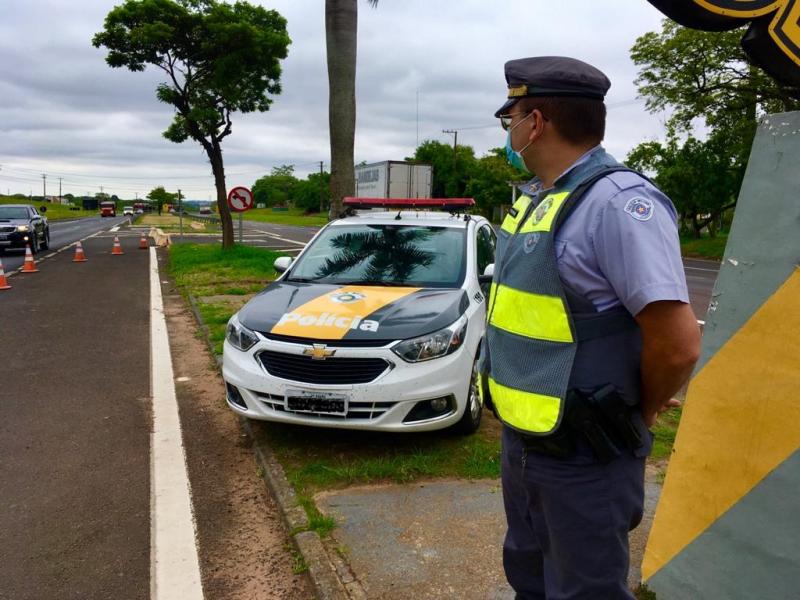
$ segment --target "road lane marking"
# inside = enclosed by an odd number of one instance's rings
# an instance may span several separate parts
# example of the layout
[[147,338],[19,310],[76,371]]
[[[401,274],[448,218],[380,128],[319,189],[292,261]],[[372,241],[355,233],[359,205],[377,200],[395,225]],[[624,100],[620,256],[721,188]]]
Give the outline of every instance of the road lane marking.
[[302,242],[295,240],[287,238],[265,231],[258,229],[253,229],[256,231],[265,235],[269,237],[301,246],[305,246],[308,242]]
[[202,600],[203,596],[189,483],[174,382],[174,376],[162,298],[156,249],[150,247],[151,331],[151,361],[153,426],[151,436],[151,600],[162,600],[178,598],[184,600]]
[[120,227],[121,226],[114,226],[108,231],[112,232],[116,232],[119,231]]

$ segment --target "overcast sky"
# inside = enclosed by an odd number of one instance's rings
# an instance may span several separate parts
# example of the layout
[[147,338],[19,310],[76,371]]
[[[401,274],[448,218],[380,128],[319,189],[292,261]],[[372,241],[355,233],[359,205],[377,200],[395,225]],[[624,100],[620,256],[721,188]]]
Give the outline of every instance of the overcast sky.
[[[640,34],[660,29],[661,15],[645,0],[492,0],[381,0],[376,10],[359,0],[356,161],[400,160],[412,154],[419,138],[453,142],[443,129],[459,129],[458,143],[473,146],[478,156],[506,141],[493,114],[505,99],[504,62],[509,59],[537,55],[567,55],[591,62],[611,78],[606,147],[621,160],[640,141],[662,137],[664,116],[647,114],[633,84],[637,71],[629,57],[629,49]],[[126,198],[143,197],[158,184],[173,190],[180,187],[188,198],[207,199],[214,194],[210,166],[200,145],[191,141],[175,145],[160,136],[171,120],[172,108],[155,100],[155,89],[164,74],[153,67],[141,74],[107,67],[104,50],[91,47],[91,36],[102,28],[104,16],[117,2],[105,0],[0,0],[0,192],[42,193],[42,173],[47,174],[47,194],[58,193],[58,177],[62,178],[63,193],[83,194],[104,191]],[[276,165],[293,164],[301,176],[317,168],[321,159],[329,171],[326,62],[323,0],[278,0],[257,2],[281,13],[287,20],[292,43],[283,66],[282,91],[268,112],[234,116],[233,132],[223,143],[228,186],[249,185]]]

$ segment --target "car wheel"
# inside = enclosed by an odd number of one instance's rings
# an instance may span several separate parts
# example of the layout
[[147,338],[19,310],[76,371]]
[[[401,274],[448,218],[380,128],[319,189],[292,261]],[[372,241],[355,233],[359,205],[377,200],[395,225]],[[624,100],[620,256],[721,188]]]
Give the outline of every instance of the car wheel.
[[481,420],[483,408],[482,400],[478,390],[479,383],[478,362],[478,356],[476,356],[473,365],[468,393],[467,404],[464,413],[461,418],[453,427],[456,432],[463,434],[468,435],[473,433],[478,430]]
[[50,242],[49,229],[45,229],[44,231],[44,235],[43,240],[41,244],[41,249],[46,250],[50,249]]

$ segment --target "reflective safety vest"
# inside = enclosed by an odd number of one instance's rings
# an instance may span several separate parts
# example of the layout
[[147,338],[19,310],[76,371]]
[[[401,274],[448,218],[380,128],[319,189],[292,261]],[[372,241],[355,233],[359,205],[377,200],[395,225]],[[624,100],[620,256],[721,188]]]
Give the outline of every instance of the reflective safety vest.
[[498,260],[491,288],[485,343],[484,371],[488,376],[488,389],[498,417],[508,426],[528,435],[546,435],[554,432],[562,422],[567,391],[577,388],[591,390],[610,383],[616,386],[632,406],[639,401],[639,366],[641,342],[637,323],[623,306],[598,313],[592,303],[569,288],[559,277],[554,241],[557,230],[596,181],[612,172],[628,169],[619,167],[604,167],[570,190],[554,190],[534,206],[531,198],[525,194],[517,200],[503,222],[498,237]]

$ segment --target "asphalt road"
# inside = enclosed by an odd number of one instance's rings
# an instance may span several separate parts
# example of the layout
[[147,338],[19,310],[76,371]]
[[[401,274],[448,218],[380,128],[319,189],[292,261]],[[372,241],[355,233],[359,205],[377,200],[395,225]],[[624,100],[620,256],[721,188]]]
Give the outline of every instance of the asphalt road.
[[[103,218],[98,216],[67,221],[50,221],[50,249],[41,252],[35,257],[37,261],[41,258],[86,237],[129,221],[129,217]],[[22,266],[25,254],[24,249],[7,249],[0,256],[3,263],[4,270],[8,273]]]
[[[51,598],[149,598],[150,557],[150,418],[148,253],[137,249],[137,238],[122,237],[123,256],[111,256],[111,238],[90,238],[83,244],[90,262],[73,264],[71,252],[62,252],[39,264],[39,273],[13,276],[11,290],[0,292],[0,326],[4,367],[0,383],[0,599],[19,600]],[[100,223],[73,224],[64,234],[63,241],[82,238]],[[101,225],[106,228],[112,223],[106,218]]]

